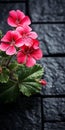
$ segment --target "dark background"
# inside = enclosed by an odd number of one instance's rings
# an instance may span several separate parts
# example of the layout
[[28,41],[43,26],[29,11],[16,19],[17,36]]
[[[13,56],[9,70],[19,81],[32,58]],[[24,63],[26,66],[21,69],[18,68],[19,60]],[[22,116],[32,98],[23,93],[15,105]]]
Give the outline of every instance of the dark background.
[[32,29],[38,33],[38,38],[40,41],[40,47],[42,48],[44,56],[40,62],[40,64],[42,64],[45,69],[45,74],[44,78],[45,78],[47,82],[47,86],[42,88],[42,91],[40,95],[36,95],[29,98],[28,98],[24,96],[20,96],[16,103],[14,103],[6,105],[0,105],[0,130],[65,130],[65,0],[0,0],[0,28],[4,33],[4,35],[9,28],[10,28],[7,24],[6,20],[8,16],[9,11],[13,9],[15,9],[13,10],[19,9],[22,11],[31,18],[32,22]]

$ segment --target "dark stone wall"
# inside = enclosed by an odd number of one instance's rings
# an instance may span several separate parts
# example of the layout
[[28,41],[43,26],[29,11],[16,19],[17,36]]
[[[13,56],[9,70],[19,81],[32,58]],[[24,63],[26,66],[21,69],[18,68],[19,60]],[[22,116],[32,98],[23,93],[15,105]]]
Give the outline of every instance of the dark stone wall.
[[0,105],[0,130],[65,130],[65,0],[0,0],[0,28],[4,33],[4,35],[9,28],[10,30],[10,28],[7,24],[6,20],[8,16],[8,12],[13,9],[15,9],[13,10],[19,9],[25,13],[25,14],[29,15],[32,21],[32,25],[31,25],[34,31],[35,30],[38,34],[38,38],[40,42],[40,47],[42,48],[44,57],[42,59],[40,62],[44,68],[45,69],[45,73],[44,78],[46,79],[47,83],[46,87],[42,87],[42,90],[40,95],[35,95],[29,98],[26,97],[21,95],[19,99],[18,99],[16,103],[14,103],[6,105]]
[[41,101],[39,97],[33,97],[29,98],[20,96],[20,97],[16,103],[8,104],[0,106],[0,130],[39,130],[37,129],[41,130]]

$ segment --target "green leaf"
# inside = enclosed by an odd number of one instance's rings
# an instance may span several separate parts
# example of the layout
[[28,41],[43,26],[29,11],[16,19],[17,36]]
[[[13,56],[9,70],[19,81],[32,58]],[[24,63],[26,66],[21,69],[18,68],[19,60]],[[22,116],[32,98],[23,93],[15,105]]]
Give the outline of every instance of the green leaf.
[[0,32],[0,39],[1,39],[3,35],[1,29]]
[[5,102],[3,103],[11,102],[15,100],[19,94],[19,90],[17,85],[11,81],[6,82],[8,83],[0,83],[0,102]]
[[15,70],[17,69],[18,65],[19,64],[15,61],[9,64],[9,69],[16,71]]
[[9,58],[9,57],[8,54],[7,56],[5,52],[1,51],[0,52],[0,56],[3,58]]
[[9,78],[9,70],[7,68],[3,67],[2,70],[2,72],[0,74],[0,81],[1,83],[5,83],[8,82]]
[[32,81],[34,82],[24,82],[21,84],[19,84],[20,92],[22,92],[24,95],[29,96],[35,93],[39,93],[41,89],[41,87],[39,83]]
[[36,65],[30,68],[27,68],[27,67],[23,65],[19,65],[18,70],[17,68],[17,73],[19,77],[19,87],[20,93],[21,91],[24,95],[29,96],[35,93],[39,93],[41,89],[41,88],[40,84],[35,80],[40,80],[42,76],[44,71],[42,67],[38,64],[36,64]]
[[16,73],[18,67],[18,63],[15,61],[9,64],[9,68],[12,73],[12,78],[16,80],[18,80],[18,75]]
[[41,79],[41,77],[43,74],[44,70],[41,65],[37,64],[34,66],[29,68],[24,65],[19,65],[18,70],[17,68],[17,72],[19,76],[19,81],[25,80],[28,79],[26,80],[30,79],[34,79],[38,78],[36,79]]

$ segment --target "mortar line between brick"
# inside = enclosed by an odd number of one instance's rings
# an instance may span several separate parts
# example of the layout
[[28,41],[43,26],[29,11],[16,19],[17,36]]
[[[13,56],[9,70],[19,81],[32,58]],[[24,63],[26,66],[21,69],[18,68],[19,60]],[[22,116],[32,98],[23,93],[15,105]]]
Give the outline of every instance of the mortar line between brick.
[[[43,93],[41,94],[34,95],[31,97],[35,97],[46,98],[65,98],[65,94],[61,94],[53,95],[44,95]],[[24,97],[24,96],[23,95],[23,97]]]
[[25,3],[27,1],[23,0],[22,1],[16,0],[18,1],[0,1],[0,4],[4,4],[15,3]]
[[55,22],[57,21],[52,21],[40,22],[33,22],[32,20],[32,24],[65,24],[65,21],[59,21]]
[[54,54],[46,54],[48,55],[44,54],[43,57],[65,57],[65,53],[58,53]]
[[65,122],[65,120],[44,120],[45,123],[60,123]]
[[27,14],[30,18],[29,11],[29,0],[26,0],[26,4],[25,2],[26,8],[26,16]]
[[61,95],[60,94],[58,95],[41,95],[42,98],[65,98],[65,94]]
[[41,130],[44,130],[44,115],[43,104],[43,100],[41,96]]

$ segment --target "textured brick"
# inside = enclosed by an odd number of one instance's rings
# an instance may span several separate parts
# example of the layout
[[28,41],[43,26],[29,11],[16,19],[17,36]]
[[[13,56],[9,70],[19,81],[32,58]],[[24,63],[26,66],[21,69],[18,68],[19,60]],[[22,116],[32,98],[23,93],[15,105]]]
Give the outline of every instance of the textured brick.
[[[56,120],[61,121],[65,120],[65,99],[63,98],[44,98],[43,100],[43,104],[44,114],[41,118],[41,103],[40,98],[32,97],[29,98],[25,97],[20,97],[20,98],[16,103],[5,105],[4,106],[0,105],[0,130],[41,130],[42,125],[41,123],[42,117],[46,120]],[[42,94],[45,95],[61,95],[65,94],[65,57],[49,57],[41,59],[41,63],[45,69],[44,79],[46,79],[47,83],[46,87],[43,87],[42,90]],[[38,37],[40,41],[41,45],[40,45],[43,51],[44,55],[46,54],[48,55],[50,54],[65,53],[65,24],[42,24],[36,23],[38,24],[32,24],[33,30],[34,30],[38,33],[39,37]],[[29,6],[28,10],[32,21],[35,22],[48,22],[48,21],[52,23],[53,21],[55,22],[59,21],[57,22],[65,21],[65,1],[63,0],[28,0],[29,2]],[[11,28],[6,24],[6,19],[8,16],[8,14],[9,10],[16,9],[14,10],[19,9],[25,12],[25,2],[23,4],[22,2],[22,0],[19,0],[21,3],[12,2],[17,0],[0,0],[0,2],[2,1],[2,3],[0,3],[0,12],[1,12],[0,17],[0,29],[2,29],[4,33],[9,29]],[[60,122],[50,123],[46,122],[44,125],[44,130],[65,130],[65,122]],[[4,1],[10,1],[13,3],[9,3],[5,4]],[[27,1],[25,0],[23,0],[23,1]]]
[[[12,2],[10,1],[14,2],[18,2],[18,0],[0,0],[0,2]],[[20,2],[24,1],[25,2],[27,0],[19,0]]]
[[65,120],[65,98],[46,98],[44,99],[43,100],[43,105],[44,115],[44,119],[47,121],[51,121],[49,120],[53,121],[54,120],[61,121]]
[[28,98],[26,97],[22,97],[15,103],[2,106],[0,106],[0,130],[41,130],[41,109],[40,98],[36,98],[32,97]]
[[11,29],[11,26],[10,28],[8,24],[7,26],[7,18],[9,14],[9,11],[14,9],[15,10],[19,9],[25,13],[25,4],[23,3],[17,3],[16,4],[14,3],[1,4],[0,2],[0,13],[1,11],[0,18],[0,28],[4,33],[9,29]]
[[59,57],[60,58],[54,57],[50,58],[44,58],[41,60],[41,64],[42,64],[45,70],[44,78],[45,78],[47,82],[47,86],[45,87],[43,87],[42,92],[43,90],[43,94],[44,94],[48,95],[46,94],[52,95],[61,94],[65,94],[65,57],[62,58],[61,56],[61,58]]
[[29,3],[30,1],[29,8],[30,8],[29,11],[30,17],[31,17],[33,22],[41,22],[44,21],[42,22],[47,21],[64,21],[65,19],[65,12],[64,14],[65,10],[65,1],[63,0],[62,1],[58,0],[30,0]]
[[58,123],[46,123],[45,125],[45,129],[43,130],[65,130],[65,122],[60,123],[62,122]]
[[44,54],[52,54],[61,53],[65,53],[65,24],[32,24],[32,26],[33,30],[37,32],[38,34],[38,39],[39,39],[41,44],[40,45],[42,49]]

